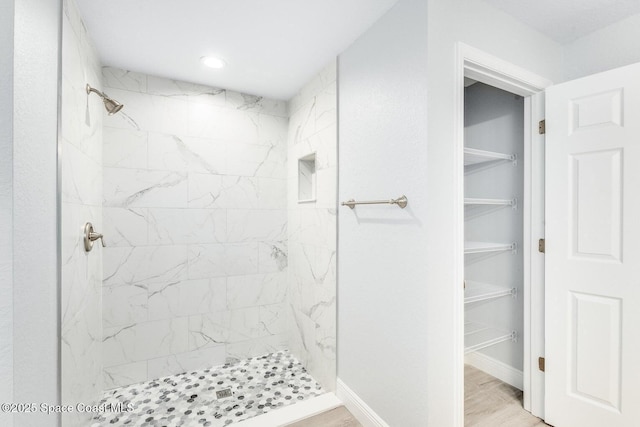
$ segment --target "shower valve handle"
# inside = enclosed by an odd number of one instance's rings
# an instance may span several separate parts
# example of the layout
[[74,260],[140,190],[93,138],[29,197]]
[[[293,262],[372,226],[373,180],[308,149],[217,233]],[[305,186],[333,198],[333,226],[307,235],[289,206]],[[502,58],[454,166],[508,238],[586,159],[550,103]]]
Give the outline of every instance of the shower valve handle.
[[103,239],[103,234],[93,232],[89,234],[89,238],[92,242],[97,240],[100,239],[103,248],[104,247],[106,246]]
[[103,234],[95,232],[92,224],[89,222],[85,224],[84,231],[84,242],[85,252],[89,252],[93,249],[93,245],[95,241],[99,239],[101,241],[102,247],[106,247],[105,242],[104,244]]

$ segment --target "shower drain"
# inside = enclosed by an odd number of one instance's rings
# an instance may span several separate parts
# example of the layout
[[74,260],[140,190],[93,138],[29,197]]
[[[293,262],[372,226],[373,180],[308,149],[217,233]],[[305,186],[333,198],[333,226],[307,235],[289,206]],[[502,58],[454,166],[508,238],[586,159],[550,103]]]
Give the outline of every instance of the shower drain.
[[225,398],[232,397],[232,393],[231,389],[224,389],[222,390],[216,391],[216,397],[217,399],[221,399]]

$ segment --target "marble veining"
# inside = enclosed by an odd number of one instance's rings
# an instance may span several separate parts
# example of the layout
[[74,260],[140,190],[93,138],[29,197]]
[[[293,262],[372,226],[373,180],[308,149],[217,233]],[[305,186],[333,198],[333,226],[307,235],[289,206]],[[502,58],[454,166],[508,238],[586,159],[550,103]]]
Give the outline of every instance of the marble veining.
[[288,158],[295,160],[288,162],[288,179],[297,183],[299,178],[298,159],[308,159],[310,154],[314,154],[315,190],[312,203],[297,203],[299,192],[306,184],[309,189],[312,181],[310,174],[301,176],[302,188],[289,184],[289,190],[287,275],[288,273],[287,306],[288,331],[290,349],[315,378],[328,390],[335,390],[336,362],[336,261],[337,154],[336,65],[334,61],[326,67],[289,102],[290,118],[288,140]]
[[260,194],[259,187],[259,179],[254,177],[249,177],[226,175],[215,175],[196,173],[189,173],[188,180],[188,208],[232,208],[247,209],[258,208]]
[[244,102],[239,106],[236,108],[239,110],[245,110],[253,108],[260,106],[263,99],[263,97],[251,95],[243,94],[241,94],[242,97]]
[[147,79],[145,75],[125,70],[108,67],[103,67],[102,71],[103,79],[106,85],[112,88],[128,90],[140,92],[147,92]]
[[226,297],[227,283],[225,278],[209,278],[211,279],[185,280],[179,282],[154,284],[149,286],[148,295],[148,314],[149,320],[186,316],[223,311],[227,309]]
[[105,90],[125,105],[126,115],[104,117],[104,170],[102,175],[105,237],[103,287],[104,302],[102,350],[105,358],[103,379],[110,388],[174,373],[179,365],[195,369],[206,366],[206,360],[242,359],[269,351],[277,351],[287,346],[286,298],[287,244],[287,106],[285,102],[106,67],[102,70]]
[[[201,170],[213,174],[217,174],[220,172],[216,166],[212,164],[206,159],[190,148],[182,139],[175,135],[171,135],[170,138],[175,145],[179,155],[184,159],[185,165],[196,166],[196,170]],[[194,168],[192,167],[188,170],[194,170]],[[215,153],[219,156],[221,153]]]
[[286,272],[279,272],[267,273],[245,276],[235,276],[227,278],[227,304],[230,309],[281,303],[285,301],[287,286],[287,277]]
[[279,271],[283,271],[287,267],[288,263],[288,258],[286,252],[282,248],[275,245],[271,245],[271,258],[275,260],[277,267]]
[[169,97],[180,97],[187,99],[194,97],[207,100],[211,102],[214,100],[224,103],[226,96],[226,90],[219,88],[210,87],[181,81],[177,80],[160,78],[152,76],[147,76],[148,86],[148,93],[158,95]]
[[123,111],[122,110],[119,114],[119,118],[120,118],[125,122],[132,128],[136,130],[140,130],[140,126],[138,124],[127,112]]
[[186,186],[187,174],[170,171],[151,171],[127,169],[121,170],[113,168],[105,168],[104,186],[105,206],[130,207],[184,207],[187,198],[180,197]]
[[293,140],[294,144],[299,143],[313,134],[315,130],[315,117],[316,97],[313,97],[311,101],[307,104],[298,112],[293,115],[291,122],[295,126]]
[[104,248],[104,272],[103,285],[119,285],[123,284],[136,285],[146,285],[159,282],[181,280],[187,277],[187,245],[171,245],[169,246],[111,247]]
[[[61,186],[61,392],[61,404],[74,405],[81,401],[93,405],[99,400],[103,387],[102,364],[102,321],[101,317],[102,295],[101,289],[102,275],[101,247],[97,247],[92,253],[87,254],[82,244],[82,228],[87,221],[91,222],[101,231],[103,223],[102,210],[102,131],[104,108],[98,97],[87,97],[84,85],[88,82],[101,89],[99,61],[74,0],[64,0],[63,5],[63,29],[61,110],[60,114]],[[63,425],[74,427],[89,425],[90,414],[75,413],[62,414]]]

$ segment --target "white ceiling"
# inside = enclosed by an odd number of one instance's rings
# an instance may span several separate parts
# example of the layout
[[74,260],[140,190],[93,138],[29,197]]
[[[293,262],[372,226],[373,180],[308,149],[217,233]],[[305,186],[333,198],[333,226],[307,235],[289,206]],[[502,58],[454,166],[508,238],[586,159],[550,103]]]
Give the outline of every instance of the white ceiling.
[[[91,0],[77,0],[86,24],[104,65],[165,77],[229,89],[277,99],[289,99],[326,64],[344,50],[399,0]],[[491,4],[563,44],[636,13],[640,13],[640,0],[485,0]],[[228,63],[223,70],[206,69],[199,60],[202,55],[218,55]]]
[[599,29],[623,19],[633,14],[640,13],[640,0],[484,0],[488,3],[500,9],[548,36],[560,44],[565,44]]
[[[138,72],[224,88],[277,99],[289,99],[324,66],[345,49],[397,2],[397,0],[118,0],[78,0],[80,10],[103,64]],[[228,63],[222,71],[209,69],[200,64],[200,56],[217,55]]]

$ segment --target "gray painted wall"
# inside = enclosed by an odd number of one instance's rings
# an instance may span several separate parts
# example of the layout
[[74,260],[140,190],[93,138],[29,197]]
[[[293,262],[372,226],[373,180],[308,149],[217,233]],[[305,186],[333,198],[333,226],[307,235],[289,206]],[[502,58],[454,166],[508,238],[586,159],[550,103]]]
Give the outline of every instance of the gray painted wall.
[[[14,378],[14,402],[41,402],[55,404],[59,401],[59,355],[58,271],[57,160],[59,44],[61,1],[15,0],[14,43],[13,187],[14,191],[13,204],[14,231],[13,238]],[[39,413],[15,415],[16,426],[52,426],[58,424],[58,416]]]
[[[13,30],[14,0],[0,2],[0,237],[0,304],[0,379],[0,402],[9,402],[13,401],[13,266],[13,242],[12,238],[13,214],[13,183],[12,179],[13,165],[13,148],[12,144],[13,122]],[[13,427],[13,418],[11,414],[0,413],[0,425]]]
[[563,46],[564,54],[564,64],[565,80],[570,80],[615,68],[635,63],[640,61],[640,48],[638,48],[638,40],[640,36],[640,14],[636,14],[616,23],[589,34]]
[[419,0],[402,0],[339,57],[339,200],[390,199],[406,194],[410,202],[405,210],[392,206],[358,206],[353,211],[346,207],[339,209],[338,364],[338,377],[391,426],[424,426],[427,418],[427,395],[421,391],[425,385],[426,321],[424,314],[427,235],[423,221],[428,204],[424,191],[426,181],[427,91],[427,11],[426,2]]
[[562,48],[543,35],[479,0],[422,1],[400,0],[395,7],[340,56],[338,81],[339,109],[340,200],[388,198],[406,194],[410,202],[406,210],[389,207],[358,207],[353,212],[341,207],[339,212],[338,377],[390,425],[415,426],[443,426],[462,425],[462,356],[455,351],[462,338],[454,333],[452,320],[462,309],[462,302],[455,298],[455,286],[462,286],[456,274],[458,252],[456,244],[457,202],[456,160],[454,115],[456,42],[461,41],[550,79],[562,75]]

